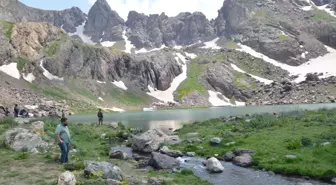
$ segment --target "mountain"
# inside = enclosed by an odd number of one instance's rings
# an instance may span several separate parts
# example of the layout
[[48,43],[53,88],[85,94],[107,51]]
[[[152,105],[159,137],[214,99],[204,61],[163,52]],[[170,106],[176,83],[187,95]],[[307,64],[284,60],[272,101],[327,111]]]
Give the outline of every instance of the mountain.
[[226,106],[329,102],[335,101],[335,77],[336,73],[333,61],[336,56],[336,19],[334,8],[335,0],[323,1],[290,0],[276,1],[244,0],[226,0],[218,11],[218,17],[214,20],[208,20],[202,12],[185,12],[173,17],[162,14],[147,15],[133,11],[129,12],[127,20],[123,20],[109,5],[106,0],[97,0],[87,15],[76,7],[61,11],[47,11],[29,7],[15,0],[0,0],[0,74],[6,82],[0,84],[2,95],[1,104],[8,106],[14,103],[22,105],[38,106],[36,114],[40,115],[59,108],[65,109],[69,112],[80,113],[93,112],[98,107],[116,111],[125,110],[139,110],[164,106],[186,107],[193,106]]
[[23,4],[17,0],[0,0],[0,20],[3,20],[11,22],[21,22],[25,21],[32,22],[47,22],[55,26],[62,28],[68,32],[75,32],[77,27],[83,23],[86,19],[86,16],[79,8],[75,7],[61,11],[52,11],[42,10],[34,8],[29,7]]

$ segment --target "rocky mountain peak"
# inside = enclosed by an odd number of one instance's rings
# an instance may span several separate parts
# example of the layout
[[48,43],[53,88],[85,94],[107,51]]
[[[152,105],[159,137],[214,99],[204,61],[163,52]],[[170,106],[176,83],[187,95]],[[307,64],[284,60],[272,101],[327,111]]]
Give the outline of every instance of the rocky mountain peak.
[[107,41],[114,41],[123,40],[122,35],[124,23],[124,20],[120,17],[116,11],[113,11],[109,5],[106,0],[97,0],[95,4],[93,5],[88,14],[88,19],[85,26],[85,30],[84,33],[89,36],[91,36],[91,38],[94,42]]

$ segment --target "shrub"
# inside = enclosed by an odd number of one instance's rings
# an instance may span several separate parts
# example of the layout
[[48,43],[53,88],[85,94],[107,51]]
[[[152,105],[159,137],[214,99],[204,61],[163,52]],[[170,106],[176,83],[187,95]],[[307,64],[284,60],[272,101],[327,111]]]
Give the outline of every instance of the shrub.
[[291,150],[298,149],[301,147],[301,143],[300,140],[294,139],[296,140],[291,140],[287,141],[287,149]]
[[85,169],[85,166],[83,161],[79,161],[81,162],[76,162],[64,164],[64,169],[67,170],[72,171]]
[[15,156],[14,155],[14,160],[23,160],[28,159],[29,155],[29,153],[25,151],[23,151],[19,153]]
[[307,147],[307,146],[311,146],[313,143],[311,139],[304,137],[303,138],[302,136],[301,141],[302,146]]

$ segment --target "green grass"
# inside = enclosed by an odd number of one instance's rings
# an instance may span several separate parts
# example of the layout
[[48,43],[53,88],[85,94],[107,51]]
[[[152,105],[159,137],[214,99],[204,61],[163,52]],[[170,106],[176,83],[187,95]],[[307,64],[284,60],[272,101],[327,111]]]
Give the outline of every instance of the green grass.
[[111,99],[115,100],[116,101],[120,104],[126,106],[139,106],[143,105],[148,104],[149,100],[149,97],[145,96],[140,96],[134,93],[128,91],[124,91],[120,89],[116,88],[114,88],[109,91]]
[[50,56],[54,56],[56,54],[60,44],[59,41],[55,41],[51,43],[47,50],[47,55]]
[[[178,133],[181,138],[185,138],[185,134],[191,132],[198,132],[200,138],[205,138],[205,142],[199,144],[189,144],[185,142],[178,145],[171,146],[171,148],[180,150],[185,152],[194,151],[199,155],[204,156],[212,156],[216,154],[222,156],[227,152],[237,148],[246,148],[256,150],[256,154],[253,155],[254,165],[257,168],[269,170],[279,173],[291,175],[309,176],[315,178],[329,178],[336,175],[336,129],[335,125],[336,119],[336,109],[331,110],[309,111],[291,113],[285,114],[278,117],[271,115],[257,115],[240,120],[226,123],[222,122],[221,119],[216,119],[184,126]],[[220,137],[224,138],[221,144],[217,146],[211,146],[208,141],[213,137]],[[296,155],[298,159],[292,160],[287,160],[284,156],[289,154]],[[224,144],[235,141],[236,145],[227,146]],[[328,141],[332,144],[325,146],[321,146],[322,143]],[[204,150],[197,149],[198,145],[204,147]],[[247,119],[251,121],[244,121]]]
[[239,88],[240,89],[246,89],[248,86],[248,84],[243,80],[248,77],[243,73],[237,72],[235,72],[235,77],[234,82],[235,86]]
[[16,60],[17,64],[17,69],[21,72],[22,72],[25,66],[29,64],[31,64],[29,63],[31,62],[26,59],[20,57]]
[[259,18],[257,19],[264,18],[262,19],[267,18],[265,19],[269,18],[270,14],[267,8],[261,8],[256,11],[255,12],[253,16],[253,18]]
[[64,89],[54,86],[53,87],[47,88],[42,90],[42,93],[57,100],[67,100],[71,97],[69,97],[69,93],[64,90]]
[[288,36],[284,35],[279,35],[278,39],[281,41],[288,40],[290,38]]
[[189,95],[190,93],[197,92],[201,93],[204,96],[208,95],[207,94],[205,87],[199,82],[199,78],[202,74],[203,76],[204,70],[205,70],[207,65],[205,64],[200,64],[195,61],[194,61],[188,65],[187,74],[187,79],[181,83],[177,89],[178,96],[177,99],[180,100],[184,97]]
[[315,12],[314,16],[311,17],[311,20],[314,21],[326,21],[332,23],[336,23],[336,18],[332,17],[331,15],[326,12],[325,11],[316,9],[315,11],[314,9],[314,14]]
[[153,171],[149,172],[149,176],[154,177],[162,177],[174,179],[172,181],[168,181],[163,183],[163,185],[188,185],[186,184],[195,185],[208,185],[212,184],[208,182],[200,179],[199,177],[195,176],[193,172],[190,170],[183,170],[180,172],[175,173],[161,172]]
[[225,43],[224,46],[225,48],[230,49],[235,49],[239,48],[238,44],[236,42],[232,41],[229,41]]
[[5,35],[8,40],[11,40],[12,30],[13,32],[14,23],[6,21],[0,21],[0,25],[2,26],[3,31]]

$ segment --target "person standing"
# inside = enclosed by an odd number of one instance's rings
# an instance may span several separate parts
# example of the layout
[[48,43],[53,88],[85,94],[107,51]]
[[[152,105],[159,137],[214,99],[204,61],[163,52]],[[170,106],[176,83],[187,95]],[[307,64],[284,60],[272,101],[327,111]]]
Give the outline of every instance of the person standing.
[[65,114],[63,109],[62,111],[62,116],[61,114],[62,117],[60,118],[65,118]]
[[98,125],[103,125],[103,114],[101,110],[100,108],[97,114],[98,120]]
[[8,117],[10,113],[10,110],[9,112],[8,107],[6,107],[5,112],[5,116]]
[[61,118],[61,122],[58,126],[57,124],[56,130],[55,132],[57,141],[61,151],[61,157],[60,162],[61,164],[66,163],[68,163],[68,155],[70,148],[70,134],[68,126],[68,122],[67,118]]
[[14,117],[18,117],[19,113],[19,109],[17,104],[15,104],[14,111]]

